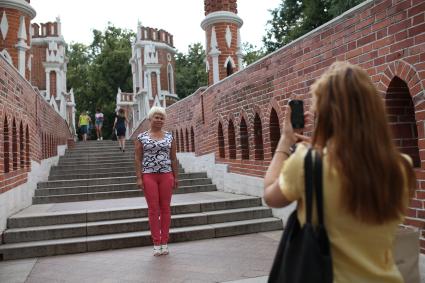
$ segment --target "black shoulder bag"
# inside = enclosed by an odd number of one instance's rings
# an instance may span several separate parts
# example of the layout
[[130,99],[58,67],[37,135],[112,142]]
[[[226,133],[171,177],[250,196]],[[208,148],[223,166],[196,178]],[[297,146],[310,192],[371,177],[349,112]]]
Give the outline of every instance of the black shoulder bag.
[[[310,148],[304,160],[305,179],[306,224],[301,227],[297,217],[297,209],[292,213],[289,218],[278,248],[270,274],[268,281],[270,283],[333,283],[333,276],[332,263],[329,239],[324,225],[323,206],[323,200],[322,161],[318,153],[314,154],[315,158],[313,164],[312,151]],[[314,194],[315,195],[318,219],[318,225],[312,225],[312,213]]]

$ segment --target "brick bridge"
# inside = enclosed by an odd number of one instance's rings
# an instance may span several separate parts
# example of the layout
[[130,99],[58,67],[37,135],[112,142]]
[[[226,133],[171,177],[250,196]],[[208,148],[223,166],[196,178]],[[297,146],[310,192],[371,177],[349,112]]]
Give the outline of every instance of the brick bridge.
[[[347,60],[366,69],[376,84],[386,104],[394,132],[395,141],[402,151],[411,155],[416,166],[417,186],[415,195],[411,202],[406,224],[422,229],[421,251],[425,253],[425,181],[424,163],[425,113],[424,93],[425,73],[425,3],[421,0],[376,0],[366,2],[240,71],[210,73],[210,86],[201,88],[190,96],[168,107],[167,128],[173,132],[178,141],[178,157],[187,175],[185,194],[212,192],[213,196],[209,201],[191,196],[196,203],[182,205],[187,199],[178,196],[174,212],[181,214],[195,211],[208,216],[205,227],[189,230],[177,227],[189,225],[183,220],[176,220],[175,241],[282,228],[274,220],[287,214],[287,210],[273,210],[273,218],[269,209],[261,209],[262,178],[276,148],[284,115],[282,108],[290,98],[298,98],[310,103],[309,87],[333,61]],[[0,248],[3,258],[11,258],[77,252],[147,244],[145,232],[128,231],[134,222],[145,216],[146,208],[139,205],[133,209],[115,204],[109,211],[96,210],[112,204],[106,202],[93,208],[89,200],[104,201],[110,198],[122,198],[136,205],[129,197],[142,196],[135,187],[133,167],[125,160],[115,176],[109,170],[117,155],[106,140],[100,146],[78,145],[71,151],[73,144],[72,111],[61,112],[61,98],[54,96],[63,85],[57,82],[61,75],[59,71],[47,70],[43,85],[48,90],[40,91],[29,82],[29,70],[20,63],[26,52],[0,55],[0,229],[4,243]],[[22,30],[26,24],[28,31],[32,11],[21,2],[20,24],[10,25],[19,36],[10,40],[30,42]],[[60,20],[54,25],[42,25],[40,37],[58,35]],[[26,235],[31,235],[44,243],[41,249],[36,243],[31,251]],[[49,203],[56,210],[53,214],[40,210],[39,203]],[[225,61],[225,68],[240,67],[237,57]],[[145,119],[135,130],[132,137],[148,127]],[[100,162],[105,163],[104,172],[98,175],[94,166]],[[73,107],[73,96],[65,94],[66,106]],[[87,222],[96,227],[94,234],[88,234]],[[61,58],[51,58],[51,67],[57,66]],[[102,230],[100,221],[109,221],[107,230]],[[46,54],[58,54],[49,49],[59,45],[50,44]],[[79,213],[71,212],[70,207],[82,208]],[[218,47],[226,37],[217,37]],[[54,239],[64,239],[60,247]],[[235,199],[233,193],[246,196]],[[114,235],[102,238],[99,233]],[[55,226],[60,224],[68,224],[67,228]],[[7,16],[10,11],[0,6]],[[79,201],[73,206],[64,203]],[[23,254],[21,248],[26,248],[27,254]],[[239,28],[234,24],[232,32]],[[131,151],[126,156],[131,160]],[[207,180],[207,174],[214,184]],[[27,234],[21,234],[23,228]]]

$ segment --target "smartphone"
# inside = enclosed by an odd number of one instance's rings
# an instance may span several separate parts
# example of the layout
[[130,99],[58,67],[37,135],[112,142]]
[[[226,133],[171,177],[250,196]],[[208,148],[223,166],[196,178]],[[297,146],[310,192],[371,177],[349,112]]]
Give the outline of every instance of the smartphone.
[[293,128],[295,129],[299,129],[304,128],[304,116],[303,101],[301,100],[291,100],[289,103],[290,109],[291,107],[291,123]]

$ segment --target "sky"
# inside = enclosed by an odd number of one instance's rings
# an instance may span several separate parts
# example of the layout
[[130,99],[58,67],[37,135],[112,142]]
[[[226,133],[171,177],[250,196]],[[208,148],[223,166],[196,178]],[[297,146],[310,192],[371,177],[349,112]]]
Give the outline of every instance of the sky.
[[[31,6],[36,10],[37,14],[32,23],[42,23],[55,20],[59,15],[62,23],[62,33],[66,42],[80,42],[88,45],[92,42],[92,29],[105,30],[109,21],[115,26],[136,31],[138,21],[141,21],[142,25],[165,30],[174,35],[174,44],[178,51],[186,53],[189,45],[198,42],[204,44],[205,36],[200,24],[204,17],[204,0],[121,0],[117,1],[105,0],[74,0],[70,1],[60,0],[31,0]],[[270,9],[277,8],[282,0],[238,0],[238,14],[244,22],[241,31],[241,42],[248,42],[258,47],[262,46],[262,38],[265,34],[267,20],[271,19]]]

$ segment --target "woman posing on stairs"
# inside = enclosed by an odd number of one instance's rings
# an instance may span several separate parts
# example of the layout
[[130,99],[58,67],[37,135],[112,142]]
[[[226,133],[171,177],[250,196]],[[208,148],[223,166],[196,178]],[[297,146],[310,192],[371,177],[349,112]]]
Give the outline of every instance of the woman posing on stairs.
[[169,252],[167,244],[169,237],[169,230],[171,219],[171,211],[170,207],[172,192],[178,185],[178,169],[176,155],[176,144],[171,133],[162,130],[166,116],[165,109],[160,107],[152,107],[148,115],[150,122],[150,129],[138,135],[135,145],[135,164],[138,187],[143,190],[148,207],[149,224],[154,246],[154,256],[167,255]]

